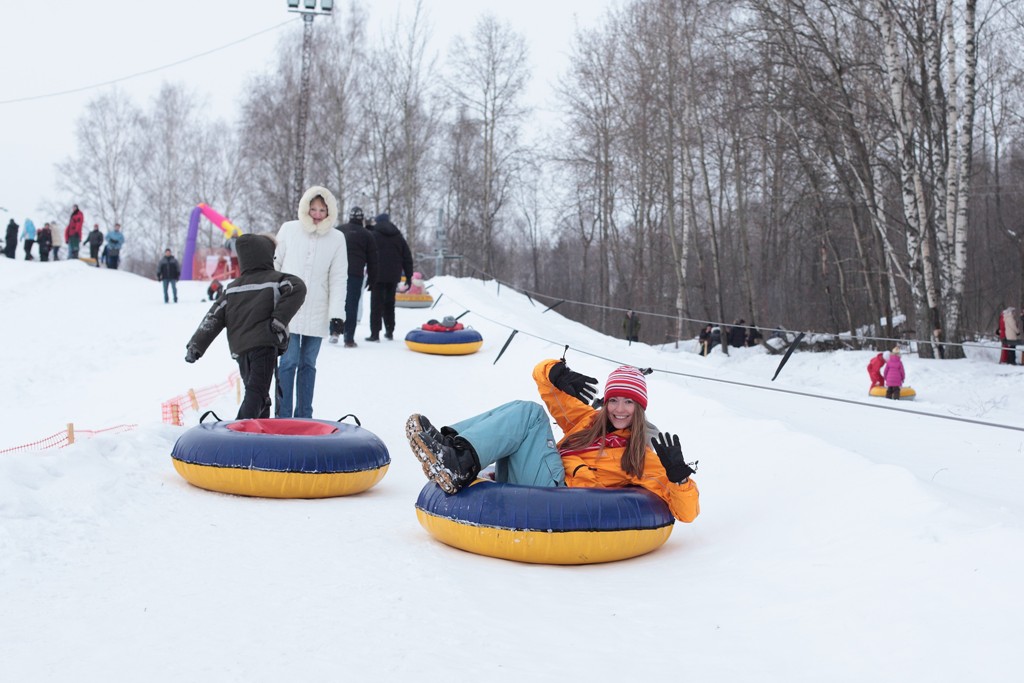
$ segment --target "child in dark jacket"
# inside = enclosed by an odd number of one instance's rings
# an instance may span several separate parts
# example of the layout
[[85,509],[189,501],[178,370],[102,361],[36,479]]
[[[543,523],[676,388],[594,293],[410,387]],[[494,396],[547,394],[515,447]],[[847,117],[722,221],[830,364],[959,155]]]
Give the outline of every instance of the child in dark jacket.
[[236,419],[270,418],[270,387],[276,371],[278,357],[286,349],[289,338],[288,324],[302,305],[306,294],[306,286],[300,278],[274,270],[273,262],[276,243],[270,236],[246,234],[238,237],[236,243],[241,275],[224,288],[224,293],[212,306],[187,345],[186,361],[192,363],[202,356],[221,330],[226,328],[230,353],[237,360],[245,391]]

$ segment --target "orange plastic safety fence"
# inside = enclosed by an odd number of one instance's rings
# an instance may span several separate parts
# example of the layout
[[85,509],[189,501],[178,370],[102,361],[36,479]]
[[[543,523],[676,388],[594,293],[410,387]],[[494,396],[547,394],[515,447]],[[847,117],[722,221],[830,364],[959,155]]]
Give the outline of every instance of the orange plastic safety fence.
[[124,424],[97,430],[84,430],[74,428],[73,424],[69,424],[67,429],[53,434],[43,439],[31,443],[0,450],[0,454],[22,451],[34,451],[65,447],[82,437],[89,438],[102,433],[111,432],[119,433],[133,430],[137,428],[137,424]]
[[228,376],[225,382],[197,389],[191,389],[185,394],[180,395],[161,403],[162,422],[179,426],[183,426],[183,414],[188,410],[198,411],[209,405],[222,396],[234,391],[238,397],[240,390],[240,373],[235,369]]

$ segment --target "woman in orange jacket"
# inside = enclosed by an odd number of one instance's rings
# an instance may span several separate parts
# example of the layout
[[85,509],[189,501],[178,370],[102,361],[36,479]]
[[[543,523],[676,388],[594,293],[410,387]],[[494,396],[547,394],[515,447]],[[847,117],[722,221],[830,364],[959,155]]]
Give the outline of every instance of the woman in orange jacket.
[[545,409],[535,402],[514,401],[437,431],[426,417],[414,413],[406,422],[406,433],[414,454],[420,460],[426,476],[452,495],[472,481],[483,467],[494,464],[496,481],[525,485],[600,488],[642,486],[662,498],[677,519],[690,523],[699,513],[699,490],[690,476],[695,470],[684,461],[678,437],[664,432],[648,442],[646,426],[647,390],[645,377],[638,369],[622,365],[609,375],[600,409],[589,405],[598,380],[569,370],[564,362],[552,359],[539,363],[532,374],[548,411],[565,434],[556,445]]

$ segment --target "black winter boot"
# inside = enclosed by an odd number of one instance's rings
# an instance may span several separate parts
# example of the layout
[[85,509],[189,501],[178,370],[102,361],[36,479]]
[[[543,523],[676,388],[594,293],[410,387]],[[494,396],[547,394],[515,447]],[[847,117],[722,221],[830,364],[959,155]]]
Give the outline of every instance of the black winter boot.
[[453,436],[455,432],[449,428],[443,428],[440,432],[434,428],[425,416],[414,414],[408,418],[406,425],[406,434],[414,454],[420,461],[425,475],[448,494],[453,494],[474,480],[480,470],[479,459],[471,444],[461,437]]

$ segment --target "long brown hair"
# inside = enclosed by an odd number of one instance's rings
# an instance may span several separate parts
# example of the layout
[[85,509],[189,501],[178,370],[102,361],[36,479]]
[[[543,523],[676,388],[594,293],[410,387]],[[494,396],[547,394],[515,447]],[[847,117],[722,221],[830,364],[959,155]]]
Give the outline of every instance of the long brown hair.
[[[634,402],[634,411],[631,423],[628,428],[629,436],[621,457],[620,466],[628,474],[638,478],[643,475],[646,456],[646,422],[645,411],[640,404]],[[558,445],[560,449],[578,449],[600,443],[603,451],[604,437],[613,430],[608,416],[606,405],[595,412],[590,425],[565,437]]]

